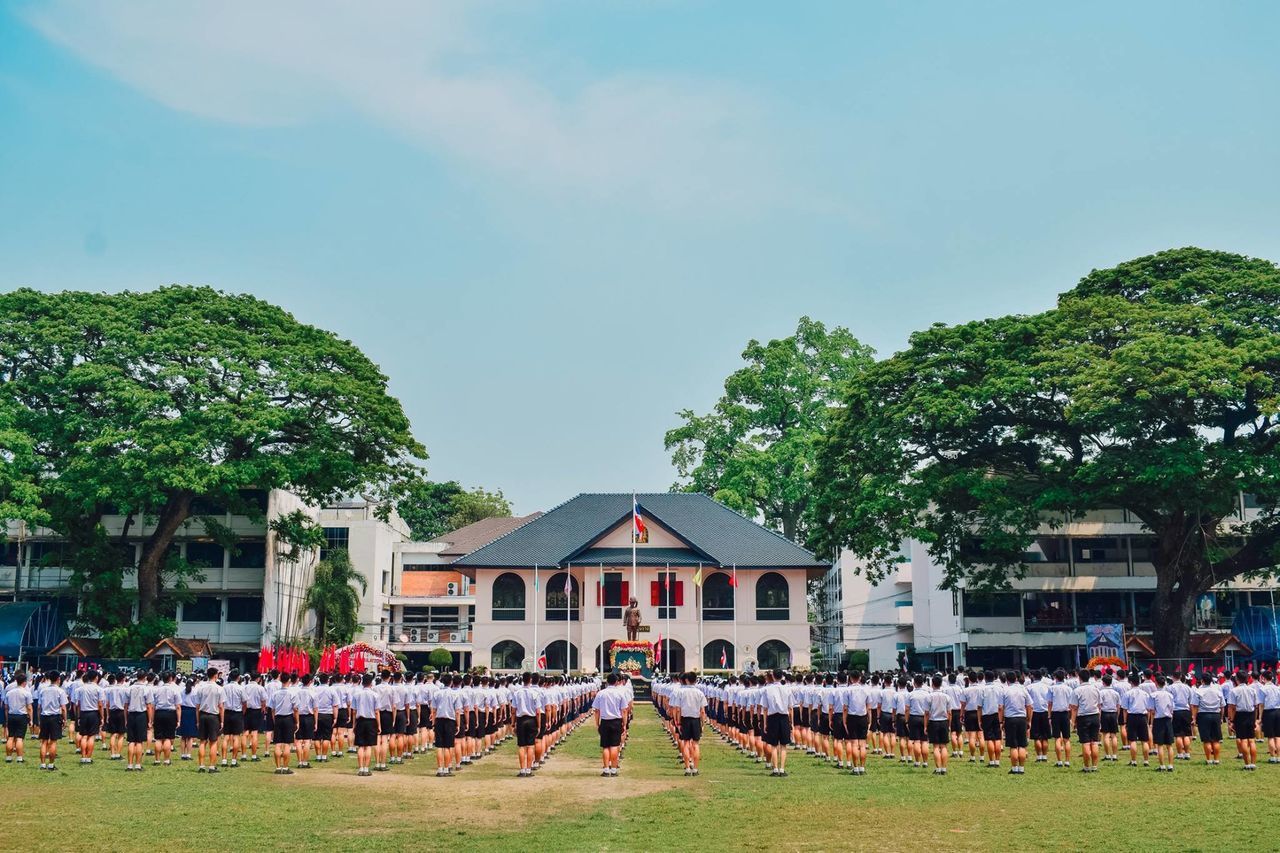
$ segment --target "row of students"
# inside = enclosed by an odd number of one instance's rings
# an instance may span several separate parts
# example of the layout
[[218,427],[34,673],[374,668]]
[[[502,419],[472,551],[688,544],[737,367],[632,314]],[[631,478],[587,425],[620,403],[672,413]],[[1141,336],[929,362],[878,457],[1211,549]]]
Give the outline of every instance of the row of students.
[[698,685],[697,675],[687,671],[673,680],[664,678],[656,680],[652,689],[655,707],[664,724],[667,734],[679,751],[685,776],[696,776],[700,774],[701,764],[701,740],[708,702],[706,695]]

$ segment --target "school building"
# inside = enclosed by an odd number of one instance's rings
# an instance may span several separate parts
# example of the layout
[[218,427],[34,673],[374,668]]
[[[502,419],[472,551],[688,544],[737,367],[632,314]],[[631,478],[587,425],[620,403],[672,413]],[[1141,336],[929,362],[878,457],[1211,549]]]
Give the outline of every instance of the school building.
[[[925,668],[965,665],[977,667],[1070,667],[1087,660],[1085,625],[1124,624],[1130,662],[1155,658],[1150,641],[1152,600],[1157,580],[1150,557],[1153,540],[1140,521],[1121,509],[1102,509],[1056,525],[1045,523],[1025,557],[1027,573],[1000,593],[941,589],[943,571],[920,542],[904,542],[898,568],[878,584],[871,584],[858,572],[859,562],[844,552],[822,581],[820,628],[826,660],[847,662],[850,652],[874,669],[896,668],[901,653]],[[1276,582],[1235,579],[1220,585],[1198,602],[1189,655],[1194,659],[1233,663],[1256,659],[1276,660]],[[1241,495],[1237,516],[1247,520],[1258,511],[1250,495]]]

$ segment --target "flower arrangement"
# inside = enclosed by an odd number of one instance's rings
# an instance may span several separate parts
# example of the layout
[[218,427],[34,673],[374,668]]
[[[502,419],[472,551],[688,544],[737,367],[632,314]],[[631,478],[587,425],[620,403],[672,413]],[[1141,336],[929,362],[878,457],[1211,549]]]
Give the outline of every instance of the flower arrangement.
[[[621,670],[641,672],[645,669],[652,669],[655,663],[655,656],[653,644],[646,641],[615,641],[610,648],[610,666]],[[642,656],[644,661],[642,666],[637,659]],[[623,663],[618,663],[619,655],[624,658]],[[628,664],[634,665],[634,669],[628,669]]]

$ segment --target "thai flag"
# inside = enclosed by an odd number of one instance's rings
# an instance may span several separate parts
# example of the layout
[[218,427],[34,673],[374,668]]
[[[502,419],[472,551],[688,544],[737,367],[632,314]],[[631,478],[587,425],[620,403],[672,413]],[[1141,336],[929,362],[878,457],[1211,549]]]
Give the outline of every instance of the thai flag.
[[571,597],[572,589],[572,575],[566,571],[566,576],[564,586],[564,593],[567,599]]
[[547,658],[545,648],[540,654],[537,660],[537,669],[541,670],[547,668]]
[[720,665],[722,669],[726,667],[727,663],[727,648],[722,648],[722,651],[720,659]]
[[643,536],[647,534],[647,528],[641,517],[639,505],[633,495],[633,540],[639,542]]

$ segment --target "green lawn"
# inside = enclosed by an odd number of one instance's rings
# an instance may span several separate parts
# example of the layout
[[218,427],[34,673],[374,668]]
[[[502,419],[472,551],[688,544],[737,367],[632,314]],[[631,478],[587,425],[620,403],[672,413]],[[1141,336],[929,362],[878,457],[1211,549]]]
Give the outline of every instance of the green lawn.
[[38,771],[33,741],[26,766],[0,765],[0,815],[5,848],[74,850],[149,849],[345,849],[487,850],[819,850],[876,846],[885,850],[1030,848],[1071,849],[1103,845],[1112,850],[1221,850],[1269,848],[1280,787],[1280,766],[1262,763],[1255,773],[1240,772],[1229,740],[1221,768],[1181,763],[1174,775],[1105,764],[1098,775],[1032,765],[1022,778],[960,762],[945,779],[874,758],[866,777],[856,778],[793,754],[788,779],[774,779],[707,733],[702,776],[687,780],[650,707],[641,707],[619,779],[599,778],[593,728],[581,727],[536,779],[516,779],[513,742],[453,779],[436,779],[432,755],[374,777],[356,778],[353,759],[278,778],[267,761],[212,776],[198,775],[190,763],[126,774],[119,763],[100,760],[85,768],[65,749],[58,774]]

